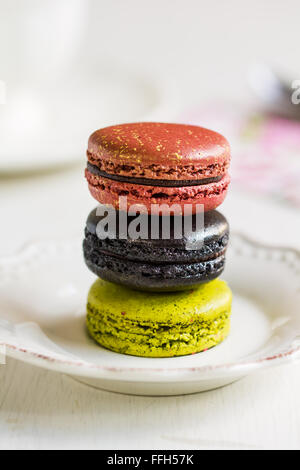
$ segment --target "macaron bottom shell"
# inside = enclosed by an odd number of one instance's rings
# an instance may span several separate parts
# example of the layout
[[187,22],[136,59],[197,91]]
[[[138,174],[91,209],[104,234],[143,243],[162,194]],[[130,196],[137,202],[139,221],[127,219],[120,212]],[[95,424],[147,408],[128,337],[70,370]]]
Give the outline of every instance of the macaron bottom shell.
[[148,264],[129,261],[125,259],[120,259],[107,255],[102,254],[98,256],[97,260],[85,260],[87,267],[96,275],[100,278],[106,281],[122,285],[135,290],[139,290],[147,292],[171,292],[191,289],[198,285],[215,279],[221,275],[225,266],[225,256],[224,254],[215,259],[191,264]]
[[168,294],[153,294],[139,292],[134,295],[131,290],[99,280],[92,287],[89,294],[87,309],[87,327],[91,336],[98,344],[114,352],[136,356],[156,358],[181,356],[201,352],[217,345],[227,337],[230,331],[230,321],[232,294],[225,282],[216,280],[190,291]]
[[[194,214],[198,212],[213,210],[223,203],[226,197],[230,181],[230,177],[227,173],[220,181],[202,185],[174,187],[147,186],[130,183],[121,182],[98,176],[93,175],[87,170],[86,175],[88,181],[90,193],[99,203],[112,206],[118,210],[129,210],[131,206],[136,205],[141,206],[138,210],[142,213],[152,213],[152,205],[159,205],[163,207],[160,212],[163,216],[170,214],[170,207],[175,206],[172,212],[176,215],[184,214],[185,205],[189,205],[189,212]],[[127,207],[120,207],[120,197],[127,197]]]

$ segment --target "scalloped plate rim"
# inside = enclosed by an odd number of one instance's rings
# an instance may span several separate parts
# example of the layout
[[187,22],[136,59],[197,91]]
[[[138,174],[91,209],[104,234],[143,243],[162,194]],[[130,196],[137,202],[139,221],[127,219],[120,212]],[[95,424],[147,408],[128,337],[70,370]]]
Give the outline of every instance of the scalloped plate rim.
[[[90,363],[85,361],[65,360],[38,353],[33,351],[29,348],[25,349],[5,341],[0,341],[0,345],[6,347],[6,355],[24,362],[46,369],[80,377],[87,377],[97,379],[105,379],[123,381],[149,382],[156,378],[160,382],[179,379],[183,378],[192,381],[225,377],[232,375],[244,376],[258,369],[264,369],[292,362],[300,359],[300,345],[283,352],[254,360],[224,363],[210,366],[181,367],[175,368],[160,367],[156,368],[150,367],[145,368],[141,367],[109,367]],[[28,256],[32,250],[36,250],[38,246],[62,246],[80,243],[78,239],[73,240],[51,241],[40,241],[25,243],[16,253],[9,255],[0,257],[0,266],[7,263],[11,265],[18,263],[21,257]],[[250,238],[242,233],[238,232],[234,232],[231,236],[241,240],[249,245],[259,249],[281,252],[291,252],[300,260],[300,251],[292,247],[277,246],[269,244],[265,244]]]

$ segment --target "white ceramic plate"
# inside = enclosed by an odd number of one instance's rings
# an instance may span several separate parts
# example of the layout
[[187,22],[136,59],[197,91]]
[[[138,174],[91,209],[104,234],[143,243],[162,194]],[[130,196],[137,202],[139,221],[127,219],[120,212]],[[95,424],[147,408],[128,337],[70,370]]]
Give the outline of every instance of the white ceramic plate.
[[233,289],[234,297],[231,334],[222,344],[204,353],[184,357],[161,359],[140,358],[117,354],[101,348],[90,339],[85,328],[85,304],[88,289],[94,278],[85,267],[82,258],[80,241],[59,243],[51,242],[31,245],[15,256],[0,259],[0,344],[5,345],[7,355],[40,367],[71,375],[83,382],[103,389],[125,393],[151,395],[169,395],[193,393],[211,389],[228,384],[257,370],[296,360],[300,355],[300,253],[293,250],[268,247],[249,241],[242,236],[232,235],[230,247],[228,251],[226,272],[224,277]]
[[116,67],[112,64],[97,62],[70,70],[58,84],[52,85],[40,83],[19,86],[7,84],[7,104],[0,104],[0,174],[43,170],[67,165],[83,159],[86,151],[88,136],[96,129],[117,123],[136,121],[171,119],[175,111],[176,100],[172,99],[175,85],[156,80],[152,77],[129,69]]

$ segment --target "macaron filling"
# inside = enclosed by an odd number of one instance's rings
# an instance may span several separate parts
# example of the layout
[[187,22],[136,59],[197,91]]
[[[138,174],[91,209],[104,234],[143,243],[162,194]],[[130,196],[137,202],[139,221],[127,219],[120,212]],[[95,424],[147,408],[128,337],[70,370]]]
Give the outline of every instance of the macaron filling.
[[161,179],[139,178],[133,177],[120,175],[116,174],[109,174],[101,170],[96,166],[88,162],[87,167],[87,171],[96,176],[122,182],[140,185],[150,186],[173,187],[180,187],[191,186],[204,185],[216,182],[218,182],[222,179],[223,175],[218,176],[209,178],[204,178],[197,180],[165,180]]
[[136,160],[133,164],[119,163],[109,160],[102,160],[87,151],[88,161],[88,169],[92,172],[98,170],[97,174],[122,177],[150,180],[154,184],[153,180],[177,182],[178,181],[187,181],[196,182],[202,180],[221,177],[227,173],[230,164],[229,160],[209,162],[205,165],[202,162],[201,165],[195,163],[191,164],[180,165],[176,164],[170,165],[163,161],[160,165],[154,163],[150,165],[145,164],[143,165]]

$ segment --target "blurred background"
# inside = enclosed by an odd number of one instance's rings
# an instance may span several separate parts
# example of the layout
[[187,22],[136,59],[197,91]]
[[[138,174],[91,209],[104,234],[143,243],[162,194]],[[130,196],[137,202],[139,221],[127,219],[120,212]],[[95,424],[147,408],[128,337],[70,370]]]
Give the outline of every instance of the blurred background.
[[235,230],[242,231],[251,237],[273,244],[300,246],[300,105],[292,104],[293,82],[300,79],[299,52],[300,40],[299,23],[300,5],[298,0],[272,0],[244,2],[236,0],[218,1],[186,0],[28,0],[0,0],[0,209],[2,236],[0,254],[10,254],[29,241],[81,237],[86,214],[96,205],[90,196],[84,180],[85,152],[89,135],[98,128],[115,123],[145,120],[172,121],[202,125],[224,133],[232,145],[232,188],[223,209]]

